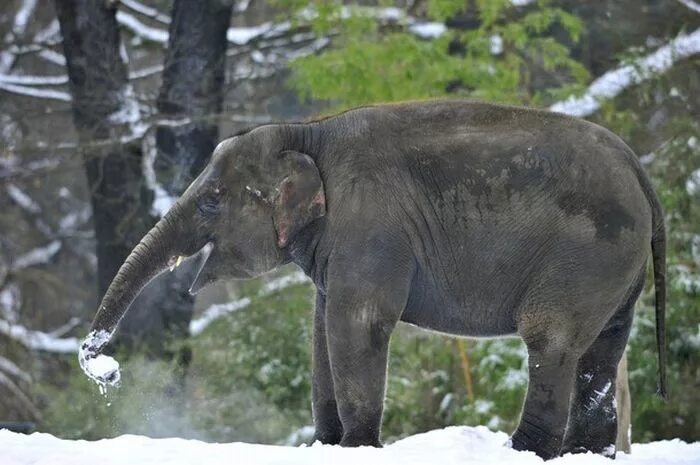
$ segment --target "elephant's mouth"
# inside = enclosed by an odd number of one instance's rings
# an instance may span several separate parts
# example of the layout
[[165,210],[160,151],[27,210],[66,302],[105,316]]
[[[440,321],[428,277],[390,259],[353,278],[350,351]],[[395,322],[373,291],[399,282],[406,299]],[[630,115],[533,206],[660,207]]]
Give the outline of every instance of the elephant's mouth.
[[200,251],[201,255],[200,259],[201,263],[200,268],[196,276],[189,289],[190,294],[194,295],[200,291],[204,287],[211,282],[211,279],[206,272],[207,264],[215,247],[214,241],[209,241],[204,245]]

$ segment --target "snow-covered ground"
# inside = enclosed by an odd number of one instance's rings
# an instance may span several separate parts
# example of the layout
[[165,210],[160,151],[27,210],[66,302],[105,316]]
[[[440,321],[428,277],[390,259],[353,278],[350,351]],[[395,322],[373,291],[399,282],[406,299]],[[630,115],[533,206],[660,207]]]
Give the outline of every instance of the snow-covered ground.
[[[415,464],[458,465],[475,465],[496,464],[519,465],[542,464],[542,460],[532,453],[514,451],[503,446],[507,439],[506,433],[494,433],[483,427],[450,427],[406,438],[380,449],[368,448],[346,449],[335,446],[292,447],[259,445],[242,443],[214,444],[182,439],[155,439],[139,436],[126,436],[93,442],[61,440],[47,434],[37,433],[27,436],[0,430],[0,462],[4,465],[102,465],[201,464],[205,465],[232,464],[259,465],[263,464],[336,465],[411,465]],[[700,464],[700,442],[689,444],[676,440],[634,445],[632,455],[618,454],[617,464],[641,465]],[[547,465],[567,465],[610,464],[614,463],[600,456],[589,455],[570,455],[550,461]]]

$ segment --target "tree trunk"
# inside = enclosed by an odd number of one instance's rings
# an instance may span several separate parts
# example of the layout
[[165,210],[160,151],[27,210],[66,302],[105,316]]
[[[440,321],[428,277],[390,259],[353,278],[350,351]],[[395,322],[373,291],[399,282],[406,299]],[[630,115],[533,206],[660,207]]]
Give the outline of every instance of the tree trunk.
[[[217,0],[174,0],[163,74],[157,105],[161,118],[174,122],[191,121],[187,124],[165,125],[156,128],[156,157],[154,166],[158,181],[171,196],[179,196],[206,164],[217,142],[218,135],[217,118],[222,108],[225,56],[227,44],[226,34],[230,21],[232,7],[230,3]],[[165,273],[152,282],[134,302],[122,322],[117,337],[131,345],[144,340],[151,351],[167,352],[168,338],[182,339],[187,336],[193,312],[194,298],[188,290],[196,275],[197,260],[191,260],[172,273]],[[178,351],[180,359],[186,365],[189,355],[186,347]]]
[[106,2],[90,0],[54,0],[62,35],[72,101],[73,120],[79,135],[91,199],[97,247],[97,270],[99,295],[103,295],[125,258],[154,220],[150,215],[142,196],[141,154],[138,148],[121,144],[118,139],[131,131],[128,116],[138,117],[129,109],[134,110],[127,74],[127,68],[120,54],[119,32],[114,9]]
[[[141,147],[122,145],[118,140],[130,131],[139,114],[128,79],[126,66],[120,54],[121,43],[113,5],[119,3],[90,0],[54,0],[62,34],[73,102],[73,119],[83,145],[89,142],[89,149],[84,149],[84,159],[91,196],[97,245],[99,295],[103,296],[128,254],[157,219],[151,213],[153,193],[144,188]],[[158,107],[163,116],[172,119],[189,118],[192,123],[176,127],[158,127],[156,133],[156,171],[165,189],[172,195],[179,196],[206,162],[216,143],[217,125],[209,116],[221,112],[227,31],[231,13],[231,2],[212,0],[175,0]],[[162,275],[144,290],[122,321],[115,339],[123,347],[144,349],[153,357],[171,357],[170,343],[186,337],[193,310],[193,299],[187,291],[196,273],[191,263],[173,272]],[[177,355],[185,362],[190,357],[186,350]]]
[[631,400],[628,379],[627,356],[625,351],[618,367],[616,386],[616,397],[618,413],[618,430],[616,444],[617,451],[621,452],[630,453],[631,449],[630,426],[631,428]]

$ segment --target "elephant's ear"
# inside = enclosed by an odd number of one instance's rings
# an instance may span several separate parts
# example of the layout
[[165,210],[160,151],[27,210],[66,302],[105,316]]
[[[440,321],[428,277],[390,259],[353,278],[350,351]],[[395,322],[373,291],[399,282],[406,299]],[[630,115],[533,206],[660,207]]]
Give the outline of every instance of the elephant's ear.
[[315,163],[308,155],[293,151],[285,151],[280,154],[280,163],[288,169],[286,174],[277,187],[277,192],[274,201],[274,221],[279,247],[284,248],[298,232],[313,220],[325,215],[326,207],[324,188],[320,175]]

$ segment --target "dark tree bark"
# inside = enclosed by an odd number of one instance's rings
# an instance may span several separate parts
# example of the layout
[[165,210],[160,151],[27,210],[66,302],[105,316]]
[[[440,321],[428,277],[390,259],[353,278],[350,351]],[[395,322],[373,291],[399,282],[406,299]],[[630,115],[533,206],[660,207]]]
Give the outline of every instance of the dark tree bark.
[[215,117],[222,111],[225,56],[227,42],[226,35],[231,15],[232,3],[219,0],[175,0],[170,27],[170,39],[165,61],[162,84],[156,104],[161,115],[172,119],[187,118],[193,123],[175,127],[158,127],[156,134],[158,154],[156,168],[166,181],[165,186],[171,194],[180,195],[206,163],[217,142],[218,130]]
[[[103,295],[127,255],[156,220],[151,213],[152,193],[146,189],[141,166],[142,158],[140,147],[111,143],[130,130],[122,116],[128,113],[130,93],[126,66],[120,55],[120,41],[113,3],[93,0],[54,0],[62,33],[73,102],[73,118],[82,142],[103,142],[99,149],[90,149],[84,154],[87,177],[91,192],[97,243],[99,295]],[[231,2],[214,0],[175,0],[162,83],[157,106],[163,117],[174,119],[186,118],[193,122],[181,126],[156,128],[156,169],[159,180],[168,192],[176,196],[182,192],[205,164],[217,141],[216,115],[221,111],[227,31],[231,14]],[[116,342],[128,348],[138,347],[157,357],[172,357],[170,342],[187,337],[194,301],[187,291],[194,277],[193,264],[185,264],[175,272],[162,275],[143,291],[121,323]],[[186,362],[189,356],[187,350],[179,350],[176,354]]]
[[[226,34],[230,22],[232,3],[215,0],[175,0],[172,11],[168,47],[166,52],[163,75],[157,105],[161,118],[179,121],[192,121],[187,124],[156,127],[156,175],[167,192],[174,196],[179,196],[206,164],[217,142],[218,130],[216,117],[222,109],[225,56],[227,43]],[[176,272],[162,275],[149,285],[134,303],[122,322],[120,331],[121,339],[132,343],[147,340],[152,351],[163,351],[163,342],[157,343],[153,336],[154,328],[162,328],[163,333],[179,339],[187,335],[192,316],[194,301],[188,290],[196,275],[197,259],[182,265]],[[186,347],[178,356],[185,362],[189,359]],[[157,314],[152,311],[157,307],[161,310]]]
[[129,123],[117,116],[129,106],[127,68],[119,53],[120,45],[119,33],[114,8],[107,7],[107,2],[88,0],[56,0],[55,5],[62,35],[72,101],[73,119],[82,145],[92,147],[82,149],[88,184],[90,189],[97,246],[98,293],[103,294],[123,261],[142,234],[153,221],[142,198],[141,155],[137,148],[118,143],[119,137],[130,132]]

